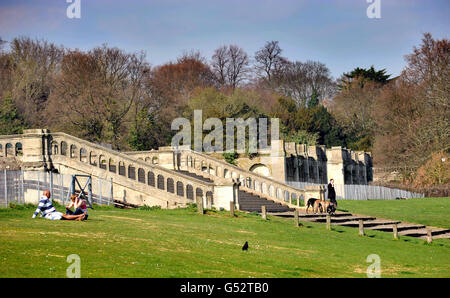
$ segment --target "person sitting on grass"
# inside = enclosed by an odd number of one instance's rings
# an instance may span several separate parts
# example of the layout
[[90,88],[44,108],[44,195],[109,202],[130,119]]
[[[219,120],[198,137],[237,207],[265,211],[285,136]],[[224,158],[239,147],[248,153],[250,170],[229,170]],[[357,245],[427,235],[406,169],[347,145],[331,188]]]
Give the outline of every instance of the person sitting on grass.
[[[87,220],[88,216],[88,212],[86,204],[86,201],[81,198],[76,194],[72,194],[70,198],[71,199],[71,203],[67,206],[66,207],[66,215],[78,215],[85,214],[85,216],[84,220]],[[70,210],[72,209],[73,207],[75,211]]]
[[80,215],[67,215],[60,212],[57,212],[55,208],[50,200],[51,194],[49,190],[45,190],[42,195],[39,202],[38,206],[32,217],[34,219],[39,213],[41,217],[52,220],[76,220],[80,221],[84,219],[85,218],[85,214],[84,213]]

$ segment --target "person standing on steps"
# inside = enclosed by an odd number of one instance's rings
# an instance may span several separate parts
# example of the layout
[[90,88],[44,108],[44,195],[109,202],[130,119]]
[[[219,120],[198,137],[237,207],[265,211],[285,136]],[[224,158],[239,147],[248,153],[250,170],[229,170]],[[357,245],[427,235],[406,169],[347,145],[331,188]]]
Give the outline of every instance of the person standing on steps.
[[336,195],[334,187],[334,179],[330,179],[330,183],[329,183],[327,188],[328,194],[328,198],[330,201],[332,203],[337,207]]

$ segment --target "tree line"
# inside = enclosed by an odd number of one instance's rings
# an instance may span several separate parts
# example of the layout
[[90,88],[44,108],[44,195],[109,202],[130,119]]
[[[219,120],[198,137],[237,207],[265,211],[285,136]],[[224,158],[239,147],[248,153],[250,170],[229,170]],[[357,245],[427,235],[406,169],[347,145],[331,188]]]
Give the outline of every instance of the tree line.
[[449,64],[449,43],[447,39],[437,40],[425,33],[421,44],[405,57],[407,65],[399,77],[393,78],[383,70],[358,68],[351,70],[335,80],[326,65],[318,61],[292,61],[283,56],[283,51],[277,41],[268,41],[251,56],[238,45],[224,45],[217,48],[209,59],[195,51],[185,52],[173,61],[161,65],[151,66],[143,52],[129,53],[117,48],[104,45],[85,51],[58,46],[45,40],[36,40],[26,37],[18,37],[9,42],[9,47],[0,38],[0,134],[20,133],[25,128],[47,127],[56,131],[63,131],[97,143],[108,143],[118,150],[147,150],[169,144],[174,132],[170,130],[172,120],[178,117],[190,117],[195,109],[201,109],[204,117],[228,118],[267,117],[280,117],[281,133],[284,139],[312,145],[342,146],[355,150],[372,151],[377,165],[405,168],[420,167],[432,159],[432,154],[448,154],[449,148],[448,72]]

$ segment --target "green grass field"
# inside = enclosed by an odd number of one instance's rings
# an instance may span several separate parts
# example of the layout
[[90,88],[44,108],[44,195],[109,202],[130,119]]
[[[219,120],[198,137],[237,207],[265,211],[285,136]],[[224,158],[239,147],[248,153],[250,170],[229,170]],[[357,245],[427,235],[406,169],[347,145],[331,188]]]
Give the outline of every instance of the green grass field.
[[[203,216],[196,213],[193,208],[173,210],[125,210],[104,207],[90,210],[90,218],[87,222],[52,221],[41,218],[31,219],[34,208],[16,209],[0,209],[0,277],[66,277],[67,255],[78,254],[81,259],[81,277],[366,277],[367,264],[366,259],[369,254],[378,254],[381,259],[381,277],[450,277],[450,241],[446,239],[437,240],[427,245],[420,239],[404,237],[394,241],[391,233],[367,231],[368,236],[359,236],[356,228],[333,227],[333,231],[327,231],[324,224],[304,223],[304,227],[294,227],[293,220],[271,217],[266,222],[257,215],[240,213],[235,217],[231,217],[228,212],[210,212]],[[372,204],[372,202],[341,202],[340,208],[354,209],[370,215],[363,203]],[[431,210],[434,200],[422,200],[412,203],[421,210]],[[442,210],[435,213],[436,225],[449,217]],[[414,214],[395,214],[386,212],[386,216],[414,218]],[[249,251],[245,252],[240,249],[245,241],[249,241]],[[400,209],[405,212],[423,213],[408,207]],[[403,202],[382,201],[386,204],[398,204]],[[371,206],[370,211],[381,210],[381,206],[375,208]],[[390,210],[392,205],[383,207]]]
[[395,200],[388,201],[384,200],[352,201],[350,200],[343,200],[338,202],[339,210],[352,212],[352,213],[369,215],[384,218],[432,226],[444,228],[450,228],[450,198],[423,198],[421,199]]

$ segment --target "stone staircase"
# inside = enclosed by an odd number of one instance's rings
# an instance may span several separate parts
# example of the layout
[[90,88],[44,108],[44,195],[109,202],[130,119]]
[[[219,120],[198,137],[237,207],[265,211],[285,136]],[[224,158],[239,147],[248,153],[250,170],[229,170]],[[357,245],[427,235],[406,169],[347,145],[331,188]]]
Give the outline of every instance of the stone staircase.
[[258,196],[247,192],[243,190],[239,190],[239,209],[244,211],[253,212],[261,212],[261,207],[266,205],[266,211],[274,213],[283,212],[293,212],[293,209],[276,202],[262,198]]
[[[439,239],[443,238],[450,239],[450,229],[431,227],[419,224],[415,224],[392,220],[372,217],[370,216],[358,215],[346,212],[337,212],[335,215],[331,216],[331,224],[334,225],[359,228],[359,220],[363,220],[364,229],[369,230],[374,230],[393,233],[394,225],[397,224],[397,229],[399,236],[406,236],[426,239],[427,235],[427,230],[430,229],[433,239]],[[326,223],[326,214],[307,214],[300,210],[299,217],[300,221],[309,222]],[[293,218],[295,214],[291,211],[283,212],[270,212],[269,210],[268,214],[271,215],[289,218]]]
[[[254,212],[261,212],[261,208],[263,205],[266,206],[266,212],[287,212],[295,210],[286,206],[271,200],[268,200],[257,195],[252,194],[243,190],[239,190],[239,209],[243,211]],[[214,182],[210,179],[187,171],[179,170],[176,172],[179,172],[190,177],[206,182]]]

